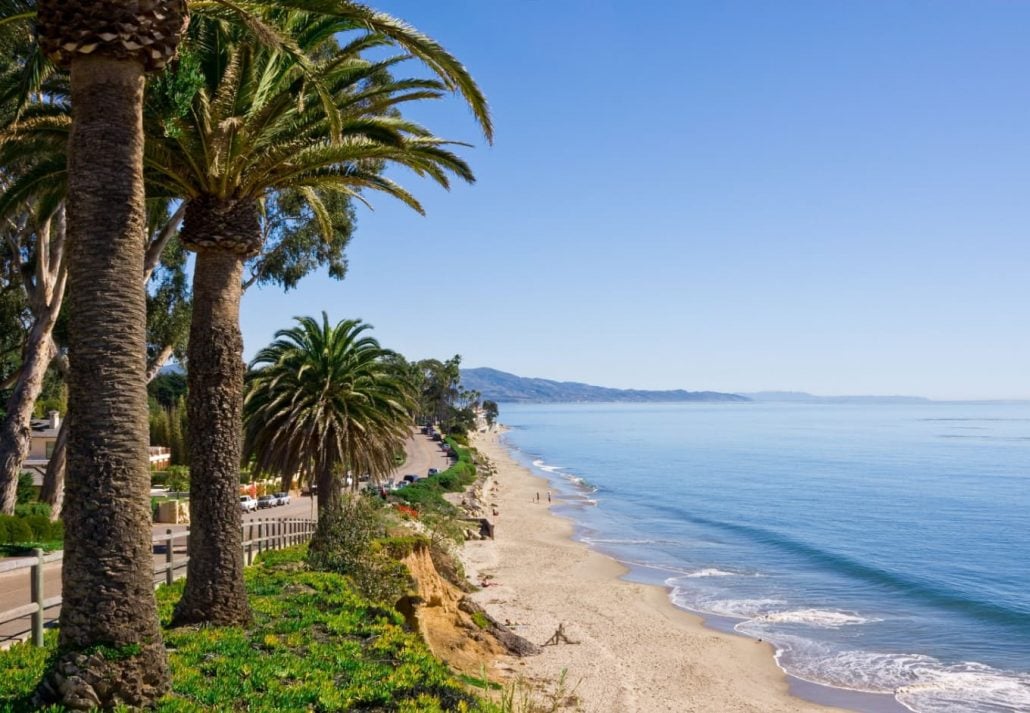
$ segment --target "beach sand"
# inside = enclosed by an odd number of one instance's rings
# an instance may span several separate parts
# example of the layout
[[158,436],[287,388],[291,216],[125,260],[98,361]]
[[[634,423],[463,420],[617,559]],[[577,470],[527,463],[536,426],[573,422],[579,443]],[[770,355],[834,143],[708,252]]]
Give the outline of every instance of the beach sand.
[[[543,644],[562,623],[568,639],[579,643],[546,646],[541,655],[498,663],[542,688],[566,671],[566,688],[574,691],[580,709],[589,713],[677,712],[736,713],[824,712],[840,710],[810,703],[790,696],[786,677],[774,662],[770,645],[704,628],[700,619],[673,606],[663,588],[623,581],[626,569],[614,560],[572,540],[573,526],[567,519],[552,514],[546,501],[547,483],[514,462],[496,432],[475,434],[472,444],[498,469],[486,492],[486,504],[496,504],[496,540],[467,542],[460,554],[472,582],[490,582],[472,597],[499,621],[512,623],[513,630],[536,644]],[[542,503],[533,502],[539,491]]]

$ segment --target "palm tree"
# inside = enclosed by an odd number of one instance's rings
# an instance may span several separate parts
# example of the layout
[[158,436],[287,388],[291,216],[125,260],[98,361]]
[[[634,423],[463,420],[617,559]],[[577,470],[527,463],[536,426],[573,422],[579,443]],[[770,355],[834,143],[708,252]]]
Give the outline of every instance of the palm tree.
[[254,460],[256,470],[281,476],[286,488],[297,474],[317,484],[319,521],[342,508],[342,476],[348,469],[356,475],[367,473],[376,479],[386,475],[394,467],[393,457],[409,435],[414,401],[409,385],[392,352],[382,348],[374,338],[364,335],[371,327],[358,320],[344,320],[333,326],[323,311],[321,323],[310,317],[297,318],[297,326],[277,332],[275,342],[260,351],[252,362],[245,403],[245,453]]
[[[400,118],[397,107],[405,102],[435,98],[450,90],[462,94],[489,140],[492,130],[485,99],[464,67],[440,45],[400,21],[346,0],[286,0],[282,2],[195,1],[189,3],[193,19],[188,43],[201,58],[199,64],[184,61],[161,77],[175,84],[172,97],[196,96],[183,113],[160,106],[148,133],[146,156],[151,190],[154,196],[186,199],[182,243],[197,252],[194,316],[189,347],[193,477],[192,519],[197,529],[186,589],[175,616],[176,622],[242,623],[250,617],[243,588],[240,516],[237,510],[239,434],[243,364],[238,318],[242,264],[262,247],[260,208],[276,193],[301,196],[327,238],[334,232],[333,215],[326,207],[365,188],[385,192],[422,211],[415,198],[380,173],[384,164],[397,163],[447,186],[449,173],[471,182],[468,166],[425,130]],[[389,81],[386,70],[408,55],[419,58],[438,78]],[[68,131],[68,120],[55,111],[36,117],[24,130],[59,138]],[[375,63],[360,59],[361,52],[382,45],[400,46],[407,55]],[[25,86],[36,86],[51,68],[29,61]],[[29,8],[15,18],[31,17],[32,0],[4,0],[4,4]],[[338,33],[359,34],[343,49],[335,44]],[[190,86],[194,70],[200,70],[197,84]],[[162,93],[148,92],[149,101]]]
[[38,0],[36,21],[40,46],[52,60],[68,66],[73,119],[68,145],[67,226],[68,237],[69,355],[74,367],[69,380],[69,408],[73,424],[69,433],[60,650],[39,690],[41,697],[74,706],[148,705],[167,690],[169,677],[153,596],[146,397],[144,369],[146,311],[144,290],[137,275],[144,260],[143,101],[144,73],[162,68],[173,57],[186,22],[185,0],[140,0],[131,4],[114,0]]
[[214,21],[196,21],[190,32],[190,46],[199,48],[195,68],[200,79],[193,105],[183,115],[154,128],[145,153],[151,184],[187,201],[180,241],[197,254],[193,288],[193,314],[187,355],[189,386],[188,399],[192,521],[196,546],[188,566],[187,583],[173,620],[177,624],[204,622],[235,625],[249,618],[242,575],[241,532],[238,504],[243,367],[239,312],[244,264],[263,248],[262,207],[273,195],[290,193],[306,203],[328,242],[332,242],[334,216],[327,207],[333,196],[358,197],[361,189],[385,192],[422,211],[414,196],[382,174],[383,165],[396,163],[448,187],[450,174],[470,182],[474,179],[467,164],[421,126],[405,120],[396,109],[405,102],[438,98],[448,89],[443,80],[391,79],[385,72],[407,55],[375,62],[361,58],[364,51],[388,43],[390,38],[369,32],[339,48],[334,37],[354,24],[335,18],[292,12],[274,14],[275,27],[297,42],[294,54],[244,41]]

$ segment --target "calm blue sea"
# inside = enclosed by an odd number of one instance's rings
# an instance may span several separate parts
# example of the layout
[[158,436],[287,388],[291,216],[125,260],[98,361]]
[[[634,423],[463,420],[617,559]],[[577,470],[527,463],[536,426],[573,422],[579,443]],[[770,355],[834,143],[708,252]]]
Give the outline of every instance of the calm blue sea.
[[550,479],[568,503],[560,510],[578,522],[580,538],[629,565],[633,579],[668,585],[673,603],[731,624],[738,632],[775,643],[781,668],[800,679],[847,689],[892,694],[903,706],[920,713],[1030,712],[1030,404],[823,405],[754,403],[750,404],[702,404],[502,405],[500,420],[512,429],[505,437],[519,459]]

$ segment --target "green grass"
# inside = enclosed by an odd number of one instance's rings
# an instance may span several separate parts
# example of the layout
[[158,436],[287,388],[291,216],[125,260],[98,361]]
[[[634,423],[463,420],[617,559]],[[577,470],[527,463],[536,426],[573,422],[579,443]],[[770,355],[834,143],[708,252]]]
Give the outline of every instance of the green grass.
[[[417,635],[405,630],[401,616],[394,610],[374,604],[356,594],[345,576],[307,570],[303,565],[304,547],[269,553],[245,575],[255,620],[251,627],[165,629],[164,634],[173,674],[173,690],[155,708],[164,713],[191,711],[395,711],[402,713],[449,711],[496,712],[496,705],[480,700],[433,655]],[[47,658],[56,648],[56,632],[48,632],[44,649],[18,645],[0,654],[0,711],[19,713],[30,711],[29,697],[45,668]],[[166,625],[182,589],[182,582],[157,590],[160,617]]]

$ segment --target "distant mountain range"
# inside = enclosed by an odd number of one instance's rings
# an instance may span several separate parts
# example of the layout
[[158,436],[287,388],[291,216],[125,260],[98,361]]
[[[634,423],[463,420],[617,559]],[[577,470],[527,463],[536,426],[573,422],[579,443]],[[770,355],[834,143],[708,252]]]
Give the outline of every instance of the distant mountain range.
[[541,403],[578,402],[749,402],[749,398],[736,394],[707,391],[695,392],[680,390],[658,391],[608,388],[575,382],[562,382],[545,379],[522,377],[490,368],[461,369],[461,383],[464,388],[480,392],[483,399],[504,403],[521,402]]
[[728,402],[847,403],[906,404],[927,403],[931,400],[920,397],[891,395],[831,396],[819,396],[803,392],[783,391],[769,391],[738,394],[708,391],[615,389],[576,382],[562,382],[539,378],[527,378],[490,368],[461,369],[461,380],[464,388],[480,392],[483,399],[504,403],[524,402],[529,403],[633,402],[646,403],[671,402]]
[[904,404],[927,403],[931,400],[921,397],[894,395],[868,395],[818,396],[803,392],[781,391],[766,391],[741,394],[751,400],[761,402],[829,403],[866,403],[889,404]]

